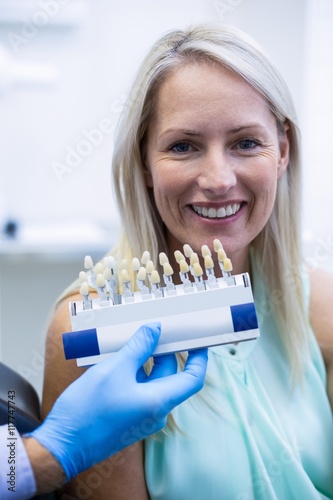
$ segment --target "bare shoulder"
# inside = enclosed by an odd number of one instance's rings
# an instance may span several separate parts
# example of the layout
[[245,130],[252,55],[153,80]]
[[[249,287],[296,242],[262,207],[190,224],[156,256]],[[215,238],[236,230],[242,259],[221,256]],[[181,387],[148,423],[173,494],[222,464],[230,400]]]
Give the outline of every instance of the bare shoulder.
[[310,321],[322,352],[326,363],[333,363],[333,273],[320,269],[310,272],[311,291],[310,298]]
[[48,327],[45,352],[45,359],[44,382],[42,404],[42,413],[44,417],[50,410],[54,402],[60,394],[67,386],[84,372],[83,368],[78,368],[75,360],[71,361],[66,360],[65,358],[62,340],[62,334],[71,330],[69,310],[69,302],[77,300],[81,300],[81,296],[77,295],[72,295],[61,302],[54,311]]

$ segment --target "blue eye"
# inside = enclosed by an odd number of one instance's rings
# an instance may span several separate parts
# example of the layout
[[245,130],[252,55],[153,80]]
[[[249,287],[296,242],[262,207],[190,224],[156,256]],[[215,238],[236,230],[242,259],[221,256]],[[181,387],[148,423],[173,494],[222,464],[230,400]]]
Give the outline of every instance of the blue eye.
[[238,142],[239,149],[246,150],[252,149],[259,144],[255,141],[251,139],[243,139]]
[[171,150],[176,152],[179,153],[186,153],[190,151],[191,147],[187,142],[179,142],[171,147]]

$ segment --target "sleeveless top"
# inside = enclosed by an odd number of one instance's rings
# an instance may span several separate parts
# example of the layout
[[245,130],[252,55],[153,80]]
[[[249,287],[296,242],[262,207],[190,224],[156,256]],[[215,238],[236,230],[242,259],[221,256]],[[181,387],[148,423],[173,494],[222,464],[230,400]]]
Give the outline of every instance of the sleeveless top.
[[[301,385],[290,388],[290,369],[276,325],[267,308],[269,304],[259,269],[255,270],[254,294],[260,331],[259,339],[240,343],[236,346],[220,346],[209,349],[209,359],[205,385],[201,392],[174,409],[172,413],[178,428],[174,432],[160,433],[145,440],[145,470],[147,487],[152,500],[268,500],[275,499],[298,500],[333,499],[333,426],[332,413],[326,391],[326,374],[322,356],[312,331],[308,332],[311,337],[311,360],[307,363],[305,378]],[[305,283],[306,293],[309,298],[309,284]]]

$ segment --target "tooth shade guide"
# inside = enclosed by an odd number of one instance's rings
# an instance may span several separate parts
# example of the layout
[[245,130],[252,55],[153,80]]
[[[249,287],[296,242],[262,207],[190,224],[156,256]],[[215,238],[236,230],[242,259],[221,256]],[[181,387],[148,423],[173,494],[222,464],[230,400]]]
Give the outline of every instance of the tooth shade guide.
[[102,274],[100,272],[98,275],[97,273],[96,280],[96,284],[98,287],[102,287],[105,286],[105,280]]
[[122,269],[121,272],[121,279],[123,286],[123,296],[126,303],[130,302],[134,302],[134,296],[131,287],[129,274],[127,270],[128,269]]
[[144,267],[140,267],[140,268],[137,274],[137,280],[144,281],[145,281],[147,274],[146,268]]
[[107,294],[109,294],[109,301],[110,299],[113,303],[114,301],[114,292],[111,281],[113,277],[111,269],[107,267],[106,266],[103,272],[103,277],[105,281],[105,283]]
[[151,281],[152,291],[156,298],[163,297],[163,291],[161,287],[160,286],[160,276],[157,270],[153,270],[151,274]]
[[215,239],[213,242],[213,247],[215,252],[218,253],[218,250],[221,248],[223,248],[221,241],[219,239]]
[[151,274],[151,278],[152,284],[159,284],[160,282],[160,278],[159,274],[157,270],[152,270]]
[[179,262],[180,268],[180,272],[184,274],[189,272],[190,271],[188,263],[184,259]]
[[192,252],[191,256],[190,257],[190,264],[193,268],[194,266],[194,264],[199,263],[199,258],[197,254],[198,253]]
[[152,274],[155,269],[155,268],[154,264],[152,260],[148,260],[146,264],[146,271],[149,278],[150,278]]
[[163,267],[164,264],[169,262],[169,260],[167,256],[164,252],[161,252],[159,255],[159,262],[162,267]]
[[174,273],[173,269],[169,262],[165,262],[163,265],[163,276],[166,289],[168,293],[168,295],[172,295],[176,294],[176,290],[174,282],[173,284],[172,276]]
[[85,311],[82,306],[82,301],[71,303],[70,308],[71,332],[63,334],[63,341],[66,359],[77,359],[77,366],[89,366],[104,360],[120,349],[133,334],[133,330],[147,321],[161,321],[162,327],[161,338],[153,355],[184,351],[217,345],[232,344],[246,340],[254,339],[260,337],[250,281],[246,273],[234,276],[236,286],[228,288],[223,279],[219,279],[219,289],[215,290],[208,289],[197,293],[195,286],[193,293],[188,295],[184,293],[176,296],[147,300],[135,300],[136,304],[124,303],[110,307],[99,307],[99,299],[92,299],[94,312]]
[[198,255],[194,252],[193,252],[190,257],[190,264],[189,262],[190,268],[190,272],[194,277],[194,266],[195,264],[199,264],[199,260]]
[[132,261],[132,269],[134,272],[138,272],[140,268],[140,262],[138,258],[133,258]]
[[94,272],[96,276],[99,274],[103,274],[104,268],[103,264],[100,262],[96,264],[94,268]]
[[168,276],[172,276],[174,273],[173,269],[168,261],[163,264],[163,271],[164,275]]
[[218,260],[221,264],[227,257],[226,253],[223,248],[220,248],[218,251]]
[[[174,253],[174,257],[179,266],[179,271],[175,276],[167,255],[164,251],[159,253],[158,260],[163,270],[162,280],[157,283],[155,264],[150,258],[150,251],[143,252],[141,259],[146,264],[141,264],[140,259],[133,257],[129,264],[125,258],[119,261],[119,292],[118,288],[118,281],[113,271],[115,267],[115,261],[113,256],[108,256],[89,270],[88,275],[82,270],[80,277],[82,281],[87,277],[89,284],[96,288],[103,288],[100,279],[96,285],[97,274],[103,275],[107,297],[115,304],[121,304],[121,294],[138,293],[145,296],[142,300],[146,300],[148,295],[152,298],[152,291],[156,294],[156,288],[161,288],[166,296],[173,290],[177,293],[185,293],[201,288],[202,282],[206,288],[222,287],[218,280],[223,277],[223,284],[230,286],[234,281],[231,276],[232,263],[227,257],[220,240],[216,239],[209,245],[201,245],[202,258],[187,244],[183,245],[184,254],[177,249]],[[210,247],[215,249],[221,271],[217,276]],[[85,256],[85,265],[92,266],[92,260],[90,256]],[[199,282],[199,287],[192,287]],[[155,277],[152,284],[152,273]]]
[[110,280],[112,276],[112,274],[111,269],[106,267],[103,272],[103,276],[106,281],[110,281]]
[[193,274],[194,276],[197,289],[198,290],[205,290],[206,288],[205,284],[203,280],[203,271],[201,265],[198,263],[194,263],[193,268]]
[[[143,264],[137,271],[137,263],[129,269],[119,271],[119,282],[124,291],[122,296],[116,294],[114,302],[110,299],[102,303],[100,298],[89,299],[89,284],[85,281],[80,288],[82,300],[70,304],[72,332],[64,335],[73,335],[73,342],[78,348],[73,357],[67,350],[66,359],[77,358],[77,366],[88,366],[103,360],[110,353],[117,351],[133,333],[133,329],[147,321],[161,321],[162,327],[161,339],[154,354],[182,351],[222,344],[234,344],[240,341],[253,339],[259,336],[258,324],[248,319],[256,316],[250,280],[247,273],[231,276],[232,263],[229,258],[226,262],[226,270],[223,276],[215,277],[212,265],[212,256],[207,255],[201,260],[205,265],[195,262],[193,266],[194,276],[189,280],[189,262],[185,258],[179,260],[179,275],[183,284],[176,285],[174,292],[167,287],[169,278],[172,282],[172,274],[166,262],[163,266],[164,273],[162,281],[157,270],[153,269],[151,274],[152,282],[149,289],[146,285],[147,271]],[[86,350],[82,351],[82,344],[85,344],[86,335],[92,335],[93,330],[102,335],[104,344],[99,346],[99,354],[92,353],[92,344],[87,343]],[[108,276],[115,278],[105,261],[103,276],[95,276],[95,284],[103,285],[103,277],[108,290]],[[129,278],[133,272],[139,292],[131,291]]]
[[104,264],[105,268],[109,268],[110,270],[114,270],[115,266],[115,261],[113,256],[108,256],[104,258]]
[[85,255],[84,262],[84,268],[87,270],[91,270],[93,267],[93,262],[91,256],[87,255],[86,257]]
[[151,298],[150,290],[146,284],[146,280],[147,272],[145,267],[141,266],[137,273],[136,279],[138,288],[140,291],[142,295],[143,300],[147,300],[147,299]]
[[85,296],[89,295],[89,286],[87,282],[83,282],[80,287],[80,293],[81,295],[85,295]]
[[225,272],[231,273],[233,269],[232,263],[230,259],[229,258],[225,258],[223,261],[223,267]]
[[179,263],[180,271],[179,273],[180,279],[183,285],[185,293],[193,292],[193,288],[191,280],[189,279],[189,275],[190,269],[188,264],[186,260],[182,259]]
[[202,245],[201,249],[201,253],[203,258],[208,255],[211,256],[211,252],[208,246],[209,245]]
[[225,280],[228,286],[234,285],[235,284],[235,280],[231,273],[233,269],[232,263],[230,259],[229,258],[225,258],[222,265],[222,273]]
[[214,268],[214,264],[211,256],[209,255],[205,255],[204,260],[204,265],[206,270],[208,269],[212,269]]
[[195,262],[193,265],[193,272],[195,277],[198,277],[203,275],[203,271],[202,268],[198,262]]
[[146,252],[143,252],[141,259],[141,263],[144,265],[148,264],[147,263],[150,259],[150,253],[148,251],[144,251]]
[[80,293],[82,297],[83,308],[84,310],[91,309],[92,305],[90,300],[89,297],[89,286],[87,282],[83,282],[80,287]]
[[84,271],[80,271],[79,276],[79,282],[81,283],[88,282],[88,277],[86,272]]
[[212,257],[208,255],[206,255],[204,259],[204,263],[207,279],[207,283],[208,281],[209,288],[218,288],[218,285],[216,277],[214,271],[214,265]]
[[177,263],[179,264],[181,260],[185,260],[185,257],[183,253],[178,250],[177,249],[174,253],[174,256]]
[[104,306],[108,305],[107,295],[106,288],[106,283],[104,278],[102,274],[100,272],[96,277],[96,286],[97,292],[99,296],[101,305]]
[[149,275],[149,273],[151,274],[154,269],[155,271],[155,267],[154,264],[152,260],[148,260],[146,264],[146,270]]
[[122,269],[121,272],[121,279],[123,283],[129,283],[130,281],[129,275],[127,269]]
[[183,247],[183,249],[184,253],[187,258],[190,258],[193,252],[193,249],[189,246],[191,245],[185,244]]

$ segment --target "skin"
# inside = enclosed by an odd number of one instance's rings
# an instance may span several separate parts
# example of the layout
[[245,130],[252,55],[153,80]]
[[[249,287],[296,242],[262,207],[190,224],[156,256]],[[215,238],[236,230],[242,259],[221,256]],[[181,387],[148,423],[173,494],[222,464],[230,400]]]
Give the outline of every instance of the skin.
[[333,341],[332,337],[333,327],[333,316],[332,312],[333,294],[333,274],[320,269],[317,269],[310,272],[311,291],[310,302],[310,320],[325,362],[327,374],[327,390],[332,410],[333,410]]
[[53,491],[63,485],[66,480],[65,472],[59,463],[51,453],[39,443],[36,439],[31,437],[22,439],[33,470],[35,478],[37,490],[36,494],[44,494]]
[[[221,240],[228,255],[232,260],[235,273],[249,271],[249,245],[265,225],[271,213],[275,200],[277,184],[288,166],[289,154],[288,126],[282,134],[278,132],[276,121],[264,100],[246,83],[228,71],[216,65],[201,63],[192,63],[177,69],[160,85],[155,112],[148,130],[142,154],[147,188],[153,190],[157,208],[167,229],[167,237],[172,261],[174,249],[182,250],[183,243],[188,243],[199,254],[202,244],[210,244],[216,237]],[[149,498],[145,482],[142,444],[138,444],[122,453],[113,472],[89,498],[99,500],[134,498],[138,500]],[[333,387],[332,365],[333,351],[331,336],[333,321],[329,308],[333,298],[333,277],[317,272],[311,275],[313,288],[311,296],[311,320],[322,349],[331,383]],[[62,351],[58,348],[59,356],[46,362],[44,408],[45,413],[49,410],[56,397],[78,374],[77,366],[64,361]],[[60,346],[61,333],[70,329],[67,301],[59,310],[50,328],[47,341]],[[227,218],[209,219],[196,214],[192,206],[216,210],[239,203],[241,208],[237,213]],[[74,483],[65,490],[75,494],[76,487]],[[328,293],[322,298],[321,289],[323,282]],[[84,482],[88,480],[88,473],[82,475]]]
[[[249,244],[265,225],[273,208],[278,180],[287,167],[289,146],[287,134],[279,137],[275,118],[262,98],[242,80],[221,67],[200,63],[182,67],[163,83],[160,89],[155,117],[149,128],[144,158],[147,186],[153,189],[157,208],[167,228],[168,241],[171,250],[181,249],[184,242],[189,244],[200,255],[201,244],[212,244],[214,238],[219,238],[233,262],[235,272],[247,270]],[[236,203],[242,206],[235,215],[224,218],[207,219],[193,211],[193,206],[216,210]]]

